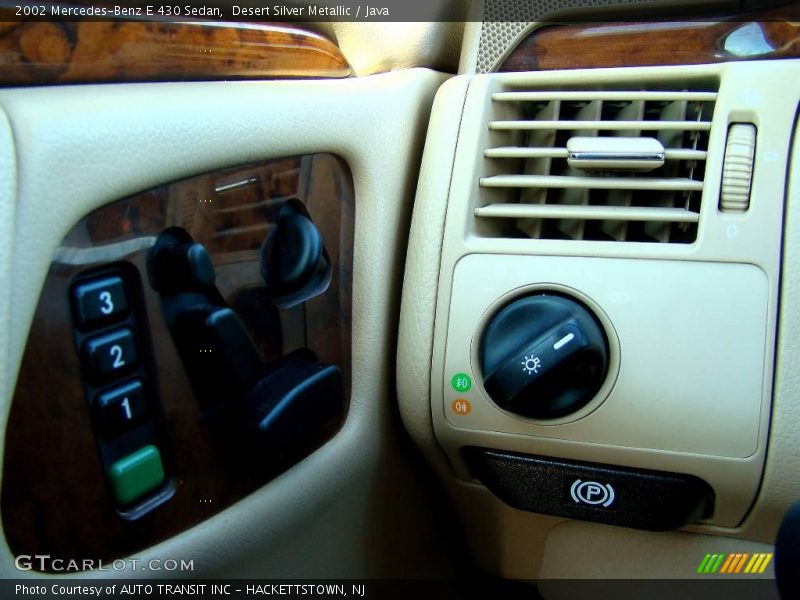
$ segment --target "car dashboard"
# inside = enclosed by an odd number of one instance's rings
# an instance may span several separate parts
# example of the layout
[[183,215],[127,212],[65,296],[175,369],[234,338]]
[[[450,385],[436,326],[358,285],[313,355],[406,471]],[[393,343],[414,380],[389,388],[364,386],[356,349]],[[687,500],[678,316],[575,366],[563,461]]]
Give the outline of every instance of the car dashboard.
[[474,585],[536,598],[632,597],[645,592],[673,593],[681,583],[696,596],[792,597],[798,555],[797,389],[800,222],[798,7],[784,2],[485,2],[386,7],[363,18],[299,19],[302,2],[281,3],[269,17],[221,14],[62,18],[41,16],[33,5],[8,6],[0,35],[0,402],[2,460],[0,573],[6,582],[90,584],[98,577],[273,582],[345,581],[387,594],[390,582],[445,594]]

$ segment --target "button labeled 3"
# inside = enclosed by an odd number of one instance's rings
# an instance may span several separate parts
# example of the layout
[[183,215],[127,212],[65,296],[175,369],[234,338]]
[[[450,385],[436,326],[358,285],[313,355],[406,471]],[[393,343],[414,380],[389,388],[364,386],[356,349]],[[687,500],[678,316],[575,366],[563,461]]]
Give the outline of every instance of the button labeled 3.
[[73,307],[74,315],[79,326],[83,328],[117,319],[128,311],[128,304],[125,286],[121,277],[117,276],[103,278],[99,280],[81,283],[73,288]]

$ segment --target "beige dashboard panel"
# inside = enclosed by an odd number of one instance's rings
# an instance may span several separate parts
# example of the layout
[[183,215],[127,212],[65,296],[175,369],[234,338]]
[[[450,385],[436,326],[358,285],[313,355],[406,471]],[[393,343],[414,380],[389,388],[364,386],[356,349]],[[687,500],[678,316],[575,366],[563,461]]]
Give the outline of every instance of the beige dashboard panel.
[[[0,232],[0,289],[5,296],[0,315],[0,383],[0,418],[5,426],[15,378],[39,292],[56,246],[73,224],[92,209],[141,190],[212,169],[276,157],[313,152],[332,152],[347,162],[354,176],[356,211],[353,287],[353,381],[350,411],[344,427],[331,442],[257,492],[209,520],[164,543],[140,553],[137,558],[193,558],[194,576],[323,577],[384,577],[416,570],[420,576],[441,576],[443,549],[409,550],[418,526],[437,528],[428,516],[426,494],[402,451],[390,417],[389,384],[401,263],[424,133],[435,91],[446,77],[428,70],[411,71],[340,81],[115,85],[3,90],[0,94],[0,187]],[[4,543],[0,556],[0,574],[7,578],[27,575],[14,569],[14,559]],[[395,511],[389,519],[378,517],[390,498]],[[18,185],[14,190],[14,156]]]
[[[472,481],[459,449],[473,445],[596,462],[695,473],[713,481],[719,500],[713,522],[688,527],[691,531],[772,543],[780,516],[800,494],[790,433],[797,425],[798,402],[792,395],[794,376],[781,370],[783,356],[791,357],[792,288],[778,289],[790,263],[781,264],[782,200],[791,160],[796,115],[799,96],[790,74],[800,75],[800,61],[779,61],[767,63],[670,68],[624,69],[457,77],[441,89],[432,119],[460,123],[458,142],[447,155],[426,156],[422,172],[434,165],[450,179],[432,195],[421,185],[417,198],[406,275],[402,310],[398,360],[399,401],[408,429],[450,487],[455,505],[475,519],[459,481]],[[473,210],[480,205],[477,185],[487,141],[488,96],[503,86],[516,90],[635,89],[643,83],[656,90],[659,82],[691,88],[692,80],[718,87],[697,241],[689,244],[650,244],[526,239],[487,235],[473,225]],[[722,345],[746,338],[748,350],[731,363],[714,362],[737,354],[728,350],[712,357],[704,395],[733,389],[714,385],[713,374],[718,367],[749,387],[730,405],[715,403],[691,407],[685,433],[679,426],[654,430],[633,405],[632,421],[623,420],[617,428],[621,442],[613,448],[614,427],[596,429],[594,420],[623,407],[598,399],[572,422],[549,425],[509,416],[484,397],[479,369],[473,372],[474,413],[488,415],[486,423],[468,424],[469,416],[451,414],[450,375],[474,367],[474,344],[488,310],[526,286],[567,286],[588,297],[606,314],[617,310],[608,290],[589,283],[592,276],[614,282],[614,269],[626,261],[638,265],[622,286],[638,292],[636,280],[656,282],[648,303],[669,285],[679,297],[683,276],[699,294],[695,344],[711,334]],[[737,122],[755,123],[758,131],[751,209],[746,215],[723,214],[717,209],[727,126]],[[661,359],[646,350],[653,324],[643,323],[637,341],[626,339],[633,331],[618,314],[609,319],[619,340],[622,370],[633,352],[635,364],[648,371]],[[430,380],[416,377],[421,356],[408,354],[409,349],[423,349],[422,334],[432,339]],[[498,571],[536,578],[539,564],[510,568],[502,561]],[[538,515],[513,511],[513,519],[552,527],[552,522]],[[511,543],[514,527],[496,527],[497,545]],[[444,225],[416,217],[447,210]],[[795,192],[788,193],[787,223],[791,226]],[[540,553],[538,540],[513,542]],[[674,337],[665,345],[668,356],[681,345]],[[450,310],[471,305],[473,313],[453,315]],[[455,335],[456,364],[451,364],[451,334]],[[702,358],[696,344],[676,364],[692,355]],[[785,229],[788,261],[793,228]],[[788,416],[773,420],[768,438],[772,409]],[[685,273],[666,275],[676,262]],[[493,516],[504,522],[512,518],[503,510]],[[430,278],[431,262],[439,265],[437,277]],[[738,405],[731,422],[723,413]],[[443,239],[440,252],[430,238]],[[430,131],[428,145],[440,140]],[[421,416],[424,405],[431,407],[430,415]]]
[[[441,410],[448,425],[461,429],[511,432],[556,440],[579,440],[587,443],[746,459],[757,452],[761,428],[762,397],[770,393],[764,389],[764,371],[768,285],[763,271],[751,265],[666,261],[655,262],[622,259],[575,259],[560,257],[493,256],[483,254],[464,256],[455,269],[445,364],[445,373],[472,372],[477,383],[464,395],[454,391],[445,377]],[[493,404],[480,383],[478,348],[487,317],[512,298],[545,289],[592,300],[607,326],[613,356],[606,388],[584,409],[561,419],[534,422],[501,410]],[[450,406],[460,395],[472,400],[472,411],[466,416],[451,411]],[[472,284],[491,271],[493,275],[479,286]],[[653,390],[653,381],[665,382],[662,389]],[[685,303],[687,289],[692,295],[691,304]]]

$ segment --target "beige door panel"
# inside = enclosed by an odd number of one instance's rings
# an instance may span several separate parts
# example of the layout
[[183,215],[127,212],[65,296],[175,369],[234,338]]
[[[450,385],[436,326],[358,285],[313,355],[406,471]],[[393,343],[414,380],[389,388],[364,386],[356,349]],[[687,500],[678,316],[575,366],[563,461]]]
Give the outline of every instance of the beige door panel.
[[[196,578],[213,574],[268,577],[374,577],[416,572],[435,577],[442,565],[433,533],[429,552],[419,553],[414,532],[435,530],[426,493],[407,458],[392,415],[390,383],[403,256],[423,138],[433,96],[445,77],[429,70],[411,71],[340,81],[115,85],[3,90],[0,94],[0,210],[0,289],[5,296],[0,317],[0,416],[4,431],[15,380],[39,293],[56,247],[73,224],[91,210],[144,189],[217,168],[271,158],[326,151],[345,159],[353,174],[356,200],[353,300],[353,386],[349,413],[343,428],[328,444],[252,495],[214,517],[159,546],[138,553],[142,561],[150,557],[194,559]],[[18,577],[13,557],[4,544],[0,568],[4,577]]]

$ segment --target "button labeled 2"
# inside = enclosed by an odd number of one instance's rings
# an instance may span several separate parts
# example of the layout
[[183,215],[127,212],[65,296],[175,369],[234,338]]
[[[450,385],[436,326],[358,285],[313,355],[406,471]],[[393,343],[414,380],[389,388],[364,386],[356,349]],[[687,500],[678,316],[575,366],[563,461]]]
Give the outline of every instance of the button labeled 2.
[[86,368],[94,381],[107,379],[112,376],[126,373],[135,368],[138,362],[138,354],[133,331],[128,328],[122,328],[108,334],[91,338],[85,342],[83,352]]
[[147,413],[147,406],[143,386],[140,380],[134,380],[123,385],[112,389],[99,395],[95,402],[95,408],[97,419],[102,435],[107,438],[117,436],[133,428],[144,419]]
[[93,281],[89,281],[77,284],[73,289],[72,298],[74,316],[79,327],[85,327],[114,320],[128,311],[128,302],[124,282],[120,276],[112,276]]

